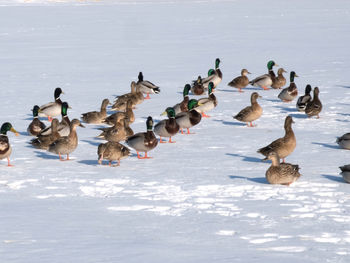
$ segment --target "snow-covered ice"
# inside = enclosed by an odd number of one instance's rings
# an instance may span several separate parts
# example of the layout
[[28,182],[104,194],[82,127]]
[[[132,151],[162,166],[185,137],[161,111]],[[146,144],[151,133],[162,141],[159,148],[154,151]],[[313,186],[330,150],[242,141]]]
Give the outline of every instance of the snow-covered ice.
[[[349,131],[350,113],[349,47],[350,2],[345,0],[247,1],[241,0],[229,1],[139,0],[125,1],[103,0],[98,1],[0,0],[0,122],[10,121],[21,134],[18,138],[9,133],[13,150],[11,160],[15,167],[9,169],[5,160],[0,161],[0,253],[2,262],[232,262],[350,262],[350,187],[339,175],[339,166],[350,163],[349,152],[338,148],[335,138]],[[217,57],[222,61],[220,66],[224,77],[216,92],[219,104],[193,131],[193,135],[176,135],[176,144],[162,144],[149,153],[154,159],[140,161],[134,156],[121,161],[121,166],[113,168],[97,165],[98,130],[94,124],[78,131],[79,145],[70,162],[60,162],[57,156],[29,147],[26,129],[31,120],[31,110],[34,104],[40,105],[53,100],[53,90],[59,86],[65,93],[60,97],[71,105],[68,116],[79,119],[80,113],[98,109],[104,97],[111,99],[130,90],[130,82],[137,79],[138,72],[142,70],[145,78],[160,86],[161,93],[144,102],[135,109],[136,120],[132,127],[135,132],[144,131],[147,115],[158,121],[165,108],[181,101],[183,86],[212,68]],[[250,86],[241,94],[226,85],[246,67],[252,73],[251,78],[267,72],[266,63],[270,58],[289,72],[293,70],[301,77],[294,79],[301,94],[307,83],[320,88],[320,97],[324,107],[319,119],[310,119],[295,110],[295,102],[288,104],[278,101],[276,90],[264,91]],[[270,164],[261,162],[262,156],[255,151],[283,134],[283,121],[288,114],[295,118],[293,126],[297,140],[297,148],[286,160],[300,165],[302,177],[289,187],[266,184],[265,173]],[[259,101],[264,111],[255,128],[248,128],[231,117],[248,104],[252,90],[263,96]]]

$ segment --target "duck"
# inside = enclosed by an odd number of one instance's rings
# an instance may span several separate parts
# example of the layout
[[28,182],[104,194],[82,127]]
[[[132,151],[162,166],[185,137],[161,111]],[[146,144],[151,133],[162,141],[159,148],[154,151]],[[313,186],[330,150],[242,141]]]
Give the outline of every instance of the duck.
[[191,89],[191,88],[190,84],[186,84],[183,90],[183,98],[182,102],[181,102],[177,104],[172,107],[175,111],[175,115],[179,114],[179,113],[188,111],[188,107],[189,96],[189,92]]
[[38,113],[40,108],[38,105],[35,105],[32,110],[33,114],[33,119],[31,123],[29,125],[27,129],[27,131],[30,135],[35,136],[37,136],[42,130],[46,128],[46,125],[42,122],[40,121],[38,117]]
[[[58,126],[57,130],[61,136],[68,136],[70,132],[70,120],[67,114],[67,109],[68,111],[69,106],[67,102],[63,102],[61,107],[61,111],[62,119]],[[51,133],[52,131],[51,126],[47,127],[40,132],[39,135],[47,135]]]
[[208,72],[208,77],[202,79],[202,83],[205,89],[207,90],[210,82],[213,82],[214,86],[214,89],[219,85],[222,80],[223,76],[223,75],[219,67],[221,62],[219,58],[216,58],[215,63],[215,69],[210,69]]
[[216,97],[213,92],[214,87],[214,83],[212,82],[210,82],[208,88],[208,97],[199,99],[198,102],[199,106],[196,107],[196,111],[202,114],[202,117],[211,117],[205,113],[215,108],[218,104],[217,98]]
[[197,80],[193,82],[193,84],[191,88],[191,91],[193,95],[201,95],[205,94],[206,90],[207,90],[204,86],[202,82],[202,80],[201,76],[198,76]]
[[104,160],[108,160],[109,162],[109,166],[112,166],[112,161],[117,161],[117,164],[112,167],[120,166],[120,160],[126,158],[131,155],[130,150],[129,148],[117,142],[106,142],[108,143],[103,143],[99,144],[97,152],[98,156],[98,163],[102,165],[102,161]]
[[343,135],[342,136],[337,138],[336,142],[342,149],[346,149],[350,150],[350,133],[347,133]]
[[306,106],[311,100],[312,99],[310,94],[312,89],[311,85],[308,84],[305,89],[305,95],[300,96],[297,101],[296,106],[296,108],[299,110],[297,111],[304,112],[306,107]]
[[289,102],[293,100],[297,97],[298,93],[297,87],[295,83],[294,82],[294,77],[298,77],[298,76],[293,70],[290,74],[290,83],[289,87],[282,89],[282,90],[278,96],[278,98],[285,102]]
[[275,74],[273,70],[273,66],[279,66],[272,60],[271,60],[267,63],[268,73],[269,74],[265,74],[258,77],[248,83],[254,86],[264,88],[262,89],[267,90],[269,89],[268,87],[272,85],[276,78]]
[[160,93],[160,88],[149,81],[144,80],[143,73],[141,72],[140,71],[138,77],[138,81],[136,84],[139,88],[142,93],[148,95],[143,99],[150,99],[149,93],[150,94],[156,94]]
[[319,115],[322,110],[322,104],[319,98],[319,88],[317,87],[315,87],[313,93],[313,99],[306,105],[305,112],[309,118],[313,116],[316,116],[318,120],[319,116]]
[[64,93],[61,88],[57,87],[54,92],[54,96],[55,100],[54,102],[50,102],[46,104],[42,105],[38,111],[38,115],[41,117],[47,117],[49,121],[51,121],[53,116],[54,117],[59,116],[61,112],[61,108],[62,102],[59,95],[64,94]]
[[283,75],[283,73],[287,73],[288,72],[283,69],[284,68],[279,68],[277,72],[277,76],[273,82],[274,83],[270,86],[274,89],[281,89],[282,87],[286,85],[286,79]]
[[0,160],[7,158],[8,164],[9,167],[13,166],[10,162],[10,158],[9,158],[12,152],[12,148],[9,141],[7,134],[8,130],[9,131],[13,132],[16,136],[19,136],[19,134],[13,127],[11,123],[7,122],[3,123],[0,129]]
[[[60,161],[65,161],[69,160],[69,154],[71,153],[77,148],[78,144],[78,138],[77,134],[76,129],[79,126],[85,128],[78,119],[73,119],[70,125],[70,132],[68,136],[63,136],[51,144],[49,146],[48,151],[52,153],[58,154],[59,156]],[[67,159],[63,159],[61,155],[63,155],[63,154],[67,155]]]
[[160,137],[159,143],[165,143],[167,142],[162,140],[162,137],[168,137],[169,139],[169,143],[175,143],[175,141],[172,141],[172,137],[177,134],[180,128],[178,124],[175,119],[175,112],[174,108],[169,107],[160,115],[167,115],[168,119],[162,120],[155,125],[154,128],[154,133]]
[[190,133],[189,127],[190,128],[200,123],[202,116],[197,110],[196,108],[199,104],[200,107],[200,105],[197,100],[193,99],[191,99],[188,103],[188,111],[186,112],[179,113],[175,118],[181,130],[182,135],[183,133],[183,129],[186,128],[187,130],[187,134],[191,134]]
[[243,92],[242,89],[246,87],[249,83],[249,78],[248,80],[247,74],[252,74],[246,69],[242,69],[241,72],[241,76],[239,76],[235,78],[230,82],[229,81],[228,86],[232,87],[237,88],[239,92]]
[[294,164],[286,163],[280,163],[280,158],[276,152],[275,151],[271,151],[264,160],[271,160],[272,162],[271,166],[267,170],[265,175],[267,180],[270,184],[275,184],[288,185],[288,186],[297,180],[301,175],[299,172],[300,169],[298,165]]
[[248,106],[242,109],[237,115],[233,116],[233,118],[237,120],[242,122],[246,122],[248,127],[253,127],[256,126],[252,124],[252,122],[260,118],[262,114],[263,111],[260,105],[258,104],[257,99],[262,97],[256,92],[253,92],[251,95],[251,106]]
[[54,118],[51,123],[51,133],[47,135],[43,135],[39,134],[36,139],[32,139],[30,143],[36,148],[39,149],[48,150],[50,144],[51,144],[60,138],[61,136],[58,131],[59,122],[58,119]]
[[132,102],[132,106],[133,108],[144,101],[144,97],[142,92],[140,90],[140,86],[136,86],[136,82],[132,80],[131,85],[131,92],[120,96],[117,98],[112,106],[111,110],[114,111],[125,111],[127,102],[130,99]]
[[285,133],[284,137],[278,139],[274,141],[267,146],[260,149],[256,152],[263,154],[261,155],[268,156],[269,152],[275,151],[281,159],[285,162],[285,158],[293,152],[296,146],[296,139],[294,133],[292,129],[292,123],[295,123],[294,122],[291,116],[287,116],[285,119],[284,125]]
[[[145,132],[140,132],[133,135],[127,138],[126,142],[129,146],[137,151],[137,155],[138,159],[148,159],[152,158],[147,155],[147,153],[156,147],[158,143],[158,141],[153,131],[153,120],[151,116],[149,116],[146,121],[147,131]],[[145,153],[144,157],[140,156],[139,152],[145,152]]]
[[126,107],[125,112],[117,112],[112,114],[104,119],[102,122],[107,124],[110,125],[114,125],[119,117],[120,116],[122,116],[124,118],[128,118],[129,122],[129,123],[133,123],[135,120],[135,116],[133,112],[132,107],[133,104],[131,99],[130,98],[127,102],[127,106]]
[[345,182],[350,183],[350,165],[348,165],[350,164],[339,167],[341,171],[341,173],[340,173],[345,181]]
[[114,126],[109,128],[107,128],[99,135],[96,137],[98,138],[113,142],[118,142],[126,140],[127,136],[127,132],[125,128],[125,125],[124,118],[121,117],[123,116],[118,116],[118,117]]
[[82,115],[81,119],[85,122],[89,124],[99,124],[103,122],[107,115],[107,111],[106,109],[107,107],[110,103],[108,99],[104,99],[102,102],[100,111],[95,111],[84,113]]

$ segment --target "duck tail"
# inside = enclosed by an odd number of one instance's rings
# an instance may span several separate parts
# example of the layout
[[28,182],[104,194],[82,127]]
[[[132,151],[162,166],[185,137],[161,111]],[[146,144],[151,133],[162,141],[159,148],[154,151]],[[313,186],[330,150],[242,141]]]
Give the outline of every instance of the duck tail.
[[154,89],[153,87],[153,91],[157,94],[160,93],[160,88],[159,87],[155,87]]

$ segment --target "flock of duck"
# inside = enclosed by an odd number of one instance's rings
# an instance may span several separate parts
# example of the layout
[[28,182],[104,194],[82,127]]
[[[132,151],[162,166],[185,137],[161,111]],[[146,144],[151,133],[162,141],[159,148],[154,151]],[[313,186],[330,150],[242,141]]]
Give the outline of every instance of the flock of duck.
[[[56,88],[54,92],[55,101],[45,104],[40,107],[36,105],[32,108],[33,118],[27,129],[29,134],[36,137],[29,142],[33,147],[49,151],[58,155],[61,161],[69,160],[69,156],[78,146],[77,126],[84,127],[81,122],[89,124],[106,124],[111,126],[100,128],[101,132],[97,137],[108,142],[99,144],[97,151],[98,157],[98,163],[102,164],[103,160],[107,160],[112,167],[112,161],[117,161],[116,166],[120,165],[120,160],[130,155],[130,149],[119,142],[125,141],[127,145],[136,150],[138,159],[149,159],[148,152],[155,148],[159,143],[176,143],[171,138],[180,132],[183,134],[185,129],[190,134],[190,128],[200,123],[203,117],[211,117],[206,114],[217,106],[218,102],[214,92],[222,80],[222,73],[219,67],[220,59],[216,58],[215,63],[215,69],[208,70],[208,76],[204,78],[200,76],[190,84],[186,84],[183,89],[183,100],[175,105],[166,109],[162,115],[166,115],[167,119],[162,120],[154,125],[151,115],[146,119],[146,132],[134,133],[130,126],[135,120],[133,109],[146,99],[150,99],[150,94],[156,94],[160,92],[160,88],[149,81],[144,80],[142,72],[139,73],[137,82],[131,82],[131,92],[118,96],[113,104],[108,99],[103,99],[100,111],[95,111],[83,113],[80,120],[76,119],[70,121],[67,114],[69,107],[68,102],[62,102],[60,97],[63,92],[61,88]],[[285,135],[257,151],[266,157],[264,160],[271,160],[272,164],[266,172],[266,178],[269,183],[289,185],[300,177],[299,166],[285,162],[285,158],[293,152],[296,146],[296,139],[292,127],[293,120],[291,116],[286,116],[284,124]],[[240,75],[227,84],[241,92],[248,84],[267,90],[271,87],[273,89],[282,89],[277,98],[285,102],[292,102],[298,95],[298,90],[294,80],[297,75],[294,71],[290,72],[290,85],[283,89],[287,82],[282,73],[287,73],[283,68],[279,68],[276,76],[273,69],[277,64],[272,60],[267,63],[268,73],[249,81],[247,75],[252,73],[243,68]],[[306,85],[305,94],[297,99],[296,108],[310,117],[316,116],[318,119],[323,107],[319,97],[319,88],[315,87],[311,96],[312,86]],[[263,111],[257,101],[261,96],[255,91],[251,95],[251,104],[232,117],[241,122],[245,122],[250,127],[254,127],[253,122],[260,118]],[[10,167],[10,156],[12,151],[7,134],[8,130],[18,134],[11,124],[7,122],[1,126],[0,137],[0,159],[7,159]],[[350,149],[350,133],[339,137],[337,141],[341,148]],[[350,183],[350,164],[340,167],[344,180]],[[47,117],[51,124],[48,128],[38,117]],[[194,95],[209,95],[198,99],[189,99],[190,92]],[[111,105],[111,110],[116,112],[107,117],[107,106]],[[61,121],[53,118],[62,115]],[[67,155],[66,159],[61,155]],[[145,153],[142,157],[140,152]],[[156,135],[160,137],[159,142]],[[163,139],[168,137],[168,141]]]

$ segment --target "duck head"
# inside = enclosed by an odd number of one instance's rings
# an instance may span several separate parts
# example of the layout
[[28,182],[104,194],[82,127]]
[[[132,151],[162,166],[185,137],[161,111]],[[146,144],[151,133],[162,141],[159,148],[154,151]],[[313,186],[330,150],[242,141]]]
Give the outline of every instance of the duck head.
[[17,136],[19,135],[17,131],[13,128],[12,124],[8,122],[6,122],[1,126],[0,133],[2,133],[0,134],[7,135],[7,132],[10,131],[14,133],[15,133],[16,137]]
[[272,70],[273,66],[279,66],[272,60],[270,60],[267,64],[267,66],[268,70]]
[[38,118],[38,115],[40,107],[37,105],[35,105],[32,110],[33,114],[33,116],[34,118]]
[[219,58],[216,58],[215,63],[215,69],[218,69],[221,61],[220,60]]
[[290,74],[290,82],[294,82],[294,78],[296,77],[299,77],[293,70]]
[[64,94],[61,88],[57,87],[54,92],[55,101],[56,100],[58,100],[59,99],[61,94]]
[[152,131],[153,127],[153,123],[154,123],[152,118],[150,115],[147,119],[146,123],[147,129],[147,131]]
[[191,88],[190,84],[186,84],[183,91],[183,97],[185,97],[189,95],[189,92]]

